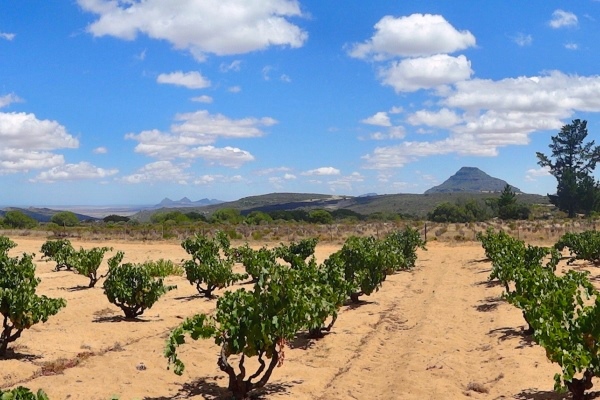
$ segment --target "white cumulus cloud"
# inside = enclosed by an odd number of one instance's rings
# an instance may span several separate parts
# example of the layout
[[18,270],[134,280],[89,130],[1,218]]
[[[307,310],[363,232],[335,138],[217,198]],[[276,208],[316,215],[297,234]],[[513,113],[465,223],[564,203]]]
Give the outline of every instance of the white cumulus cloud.
[[451,84],[469,79],[473,73],[470,62],[466,57],[462,55],[455,57],[444,54],[440,54],[428,57],[412,58],[394,62],[380,70],[379,75],[383,83],[394,88],[396,92],[411,92],[423,89],[428,89],[443,85]]
[[455,28],[441,15],[421,14],[411,14],[413,15],[396,18],[392,16],[384,16],[375,26],[375,33],[370,39],[363,43],[355,44],[350,48],[349,55],[356,58],[372,58],[380,60],[395,57],[412,57],[427,56],[444,53],[451,53],[477,45],[475,38],[469,31],[459,31]]
[[202,76],[199,72],[195,71],[188,72],[176,71],[176,72],[160,74],[157,78],[157,82],[163,84],[171,84],[185,87],[191,89],[201,89],[205,88],[210,87],[211,83],[209,80]]
[[77,164],[67,164],[54,167],[47,171],[41,172],[32,180],[33,182],[52,183],[59,181],[68,181],[94,179],[100,179],[112,176],[118,173],[118,169],[105,169],[97,167],[87,162],[81,162]]
[[456,83],[452,89],[439,93],[441,109],[415,112],[408,117],[408,123],[444,128],[448,129],[448,137],[435,141],[409,141],[393,146],[379,147],[363,157],[367,168],[378,169],[397,168],[421,158],[435,155],[452,154],[479,156],[496,156],[502,147],[528,144],[532,133],[543,131],[557,131],[564,125],[563,121],[578,112],[600,112],[600,76],[587,76],[569,75],[556,71],[552,71],[544,75],[493,80],[474,79]]
[[378,112],[372,116],[365,119],[361,120],[362,123],[372,125],[386,127],[388,127],[392,125],[389,117],[386,112]]
[[448,128],[456,125],[462,121],[462,118],[453,111],[447,108],[443,108],[435,111],[424,110],[420,110],[408,116],[407,121],[413,125],[425,125],[433,127]]
[[87,29],[92,35],[99,37],[108,35],[127,40],[134,40],[138,34],[144,34],[153,39],[169,41],[176,49],[183,49],[191,52],[197,60],[203,61],[207,54],[226,55],[241,54],[276,46],[301,47],[307,39],[308,34],[288,19],[303,16],[299,3],[295,0],[277,0],[259,1],[237,0],[181,0],[175,1],[153,0],[76,0],[83,10],[97,15],[98,19],[89,25]]
[[64,156],[52,152],[55,150],[65,148],[77,148],[79,144],[78,140],[69,134],[64,126],[55,121],[38,119],[33,113],[0,113],[0,174],[28,171],[32,169],[41,169],[55,167],[64,163]]
[[258,118],[231,119],[221,114],[211,114],[207,111],[203,110],[197,112],[178,114],[175,118],[176,123],[172,125],[169,132],[162,132],[156,129],[143,131],[138,134],[129,133],[124,137],[139,142],[134,151],[159,159],[166,160],[179,158],[188,159],[201,158],[211,164],[216,164],[233,167],[238,167],[247,162],[255,160],[249,152],[231,146],[220,148],[211,145],[220,139],[256,138],[264,134],[262,128],[274,125],[278,122],[270,117]]
[[176,165],[168,161],[158,161],[156,162],[150,163],[139,169],[134,173],[130,175],[122,177],[120,181],[131,184],[165,182],[176,182],[185,185],[190,178],[190,174],[185,171],[186,165]]

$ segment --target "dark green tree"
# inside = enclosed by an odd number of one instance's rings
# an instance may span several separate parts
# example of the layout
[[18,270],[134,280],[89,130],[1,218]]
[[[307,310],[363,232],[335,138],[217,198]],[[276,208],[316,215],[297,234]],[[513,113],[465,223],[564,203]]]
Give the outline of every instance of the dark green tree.
[[36,227],[38,223],[35,219],[27,215],[20,211],[16,210],[6,211],[6,213],[4,216],[3,224],[8,227],[18,229],[28,229]]
[[510,220],[526,219],[529,217],[530,211],[529,207],[525,205],[517,203],[517,196],[510,185],[506,184],[500,196],[496,201],[497,210],[499,219]]
[[333,217],[329,211],[325,210],[313,210],[309,212],[310,223],[321,224],[331,224],[333,221]]
[[79,224],[79,220],[76,215],[72,212],[68,211],[62,211],[55,214],[51,217],[51,222],[55,223],[60,226],[76,226]]
[[571,219],[579,212],[588,213],[593,210],[594,202],[589,199],[597,199],[598,184],[591,175],[600,159],[600,146],[595,146],[594,141],[583,143],[588,134],[587,127],[587,121],[576,119],[570,124],[565,125],[557,135],[551,137],[552,142],[549,146],[552,152],[550,157],[537,151],[538,165],[550,168],[550,173],[558,180],[557,191],[555,195],[548,195],[551,203],[568,214]]
[[232,208],[223,208],[216,211],[212,214],[212,221],[219,223],[224,223],[237,224],[242,222],[243,218],[239,210]]

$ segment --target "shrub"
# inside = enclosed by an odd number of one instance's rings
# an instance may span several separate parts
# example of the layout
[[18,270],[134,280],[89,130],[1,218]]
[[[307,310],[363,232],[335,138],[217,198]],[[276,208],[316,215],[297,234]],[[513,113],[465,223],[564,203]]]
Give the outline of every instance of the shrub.
[[181,266],[177,265],[171,260],[160,259],[155,261],[147,261],[145,264],[149,272],[152,277],[156,277],[165,278],[169,276],[180,276],[184,274],[184,270]]
[[71,258],[72,259],[73,267],[79,274],[86,276],[90,279],[88,287],[90,288],[94,287],[98,280],[105,277],[107,275],[98,276],[98,270],[106,252],[112,250],[112,248],[104,247],[95,247],[89,250],[81,249],[73,254]]
[[21,386],[14,389],[6,391],[0,390],[0,400],[49,400],[48,396],[47,396],[43,390],[39,389],[35,394],[29,389],[25,387]]
[[35,267],[32,254],[24,254],[20,257],[10,257],[5,253],[0,253],[0,313],[3,317],[3,329],[0,335],[0,356],[4,356],[9,343],[18,339],[23,331],[40,322],[46,322],[49,317],[55,314],[66,305],[65,300],[60,298],[56,299],[40,296],[35,293],[40,280],[35,277]]
[[[169,365],[173,365],[175,373],[181,375],[184,369],[184,363],[177,356],[177,348],[185,342],[185,336],[189,335],[193,339],[212,339],[221,349],[217,358],[217,366],[228,375],[228,387],[235,399],[247,399],[250,392],[265,385],[268,381],[275,367],[283,363],[285,346],[306,323],[311,316],[310,300],[306,299],[306,283],[299,279],[298,271],[273,263],[264,267],[265,272],[254,286],[253,292],[242,289],[232,292],[226,292],[217,302],[216,310],[213,315],[200,314],[187,319],[178,327],[172,331],[166,345],[165,354],[169,361]],[[246,375],[245,359],[257,356],[259,368],[255,371]],[[236,372],[230,356],[237,356],[238,368]]]
[[297,268],[303,265],[306,259],[314,254],[316,246],[318,242],[318,238],[310,238],[308,239],[302,239],[297,243],[293,241],[288,245],[281,243],[275,250],[276,256],[282,258],[285,262],[289,263],[292,268]]
[[358,302],[361,295],[369,295],[380,288],[383,282],[386,278],[387,266],[382,258],[382,253],[376,248],[378,247],[377,240],[373,237],[363,237],[351,236],[346,241],[341,249],[332,256],[341,258],[339,260],[344,266],[344,274],[350,288],[350,297],[353,302]]
[[240,262],[244,267],[247,274],[251,276],[252,282],[256,282],[264,266],[272,264],[276,262],[276,256],[274,251],[269,249],[265,246],[257,250],[251,249],[247,243],[239,247],[234,250],[234,258],[236,262]]
[[213,290],[220,289],[229,286],[236,282],[247,278],[246,274],[235,274],[232,269],[235,262],[230,245],[229,240],[225,234],[218,232],[215,238],[209,238],[204,236],[196,235],[195,237],[184,240],[181,245],[192,258],[191,260],[184,260],[183,266],[185,270],[187,280],[194,285],[200,294],[208,298],[213,297]]
[[65,239],[60,239],[56,240],[50,240],[45,242],[41,247],[42,259],[46,258],[46,261],[52,261],[56,262],[55,270],[58,271],[63,268],[69,271],[72,270],[72,257],[75,251],[69,240]]
[[168,286],[163,284],[163,279],[153,277],[146,265],[127,263],[120,265],[124,255],[120,250],[116,255],[108,259],[109,269],[108,275],[103,285],[105,294],[110,302],[121,308],[127,318],[135,318],[143,314],[145,310],[151,308],[160,297],[169,291],[175,289],[177,286]]

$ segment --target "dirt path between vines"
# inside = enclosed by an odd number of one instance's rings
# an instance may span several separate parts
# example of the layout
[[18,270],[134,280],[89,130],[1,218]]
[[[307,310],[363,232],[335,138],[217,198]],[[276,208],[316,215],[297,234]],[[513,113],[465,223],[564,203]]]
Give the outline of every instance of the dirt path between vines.
[[[469,242],[461,244],[428,243],[428,251],[420,251],[416,270],[388,276],[381,290],[356,306],[345,306],[331,333],[321,340],[311,341],[300,335],[286,351],[284,365],[276,370],[260,399],[343,399],[564,399],[568,397],[552,393],[553,377],[559,368],[546,360],[543,350],[522,335],[523,321],[519,311],[500,300],[501,288],[487,283],[490,264],[482,260],[484,252],[478,243]],[[184,375],[179,377],[166,370],[166,360],[162,355],[166,335],[184,318],[198,312],[210,312],[215,304],[195,296],[194,290],[184,278],[168,278],[179,287],[165,296],[137,322],[123,321],[117,308],[108,303],[101,288],[80,289],[87,279],[70,272],[54,272],[52,263],[45,263],[36,256],[41,293],[67,298],[68,306],[47,322],[25,332],[15,344],[14,358],[0,361],[0,388],[23,384],[33,389],[44,388],[51,400],[74,399],[109,399],[116,394],[121,400],[228,399],[224,374],[216,366],[217,347],[210,341],[191,342],[182,347],[180,357],[186,364]],[[187,256],[178,243],[110,243],[72,242],[76,246],[89,247],[107,245],[126,252],[126,261],[166,258],[178,262]],[[13,237],[19,245],[14,252],[38,252],[44,240]],[[44,376],[40,371],[52,363],[69,365],[62,373]],[[340,246],[319,245],[316,257],[321,261]]]

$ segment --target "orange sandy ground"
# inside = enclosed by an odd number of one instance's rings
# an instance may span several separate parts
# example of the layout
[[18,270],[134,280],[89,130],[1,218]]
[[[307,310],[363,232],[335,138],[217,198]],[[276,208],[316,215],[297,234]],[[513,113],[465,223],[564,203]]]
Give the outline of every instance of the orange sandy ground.
[[[302,334],[285,352],[285,364],[274,371],[271,381],[259,397],[265,399],[462,399],[561,399],[569,397],[553,393],[553,375],[560,370],[547,360],[543,349],[521,334],[524,324],[520,311],[499,299],[503,289],[487,282],[490,267],[478,242],[457,244],[432,242],[426,251],[420,251],[416,270],[389,276],[380,290],[358,306],[344,306],[331,334],[318,341],[308,340]],[[52,400],[73,399],[108,399],[117,395],[121,400],[210,399],[228,399],[226,377],[216,366],[217,346],[210,340],[191,341],[181,348],[180,358],[186,363],[186,370],[181,378],[168,369],[162,350],[169,332],[186,317],[199,312],[210,312],[216,303],[196,296],[195,289],[182,277],[168,278],[167,282],[179,286],[161,299],[136,322],[120,320],[121,311],[107,301],[100,282],[96,288],[85,289],[87,278],[71,272],[53,272],[54,263],[39,260],[40,248],[45,239],[14,237],[19,246],[10,253],[36,252],[37,274],[42,280],[38,291],[49,296],[65,298],[69,305],[46,323],[34,326],[12,345],[14,352],[12,359],[0,360],[0,387],[7,389],[21,384],[35,390],[42,387]],[[135,243],[127,242],[101,243],[125,251],[125,262],[139,262],[164,258],[179,262],[187,256],[178,242]],[[39,377],[42,366],[61,359],[81,362],[59,374]],[[318,245],[316,255],[320,262],[340,246]],[[75,248],[100,246],[97,242],[73,242]]]

